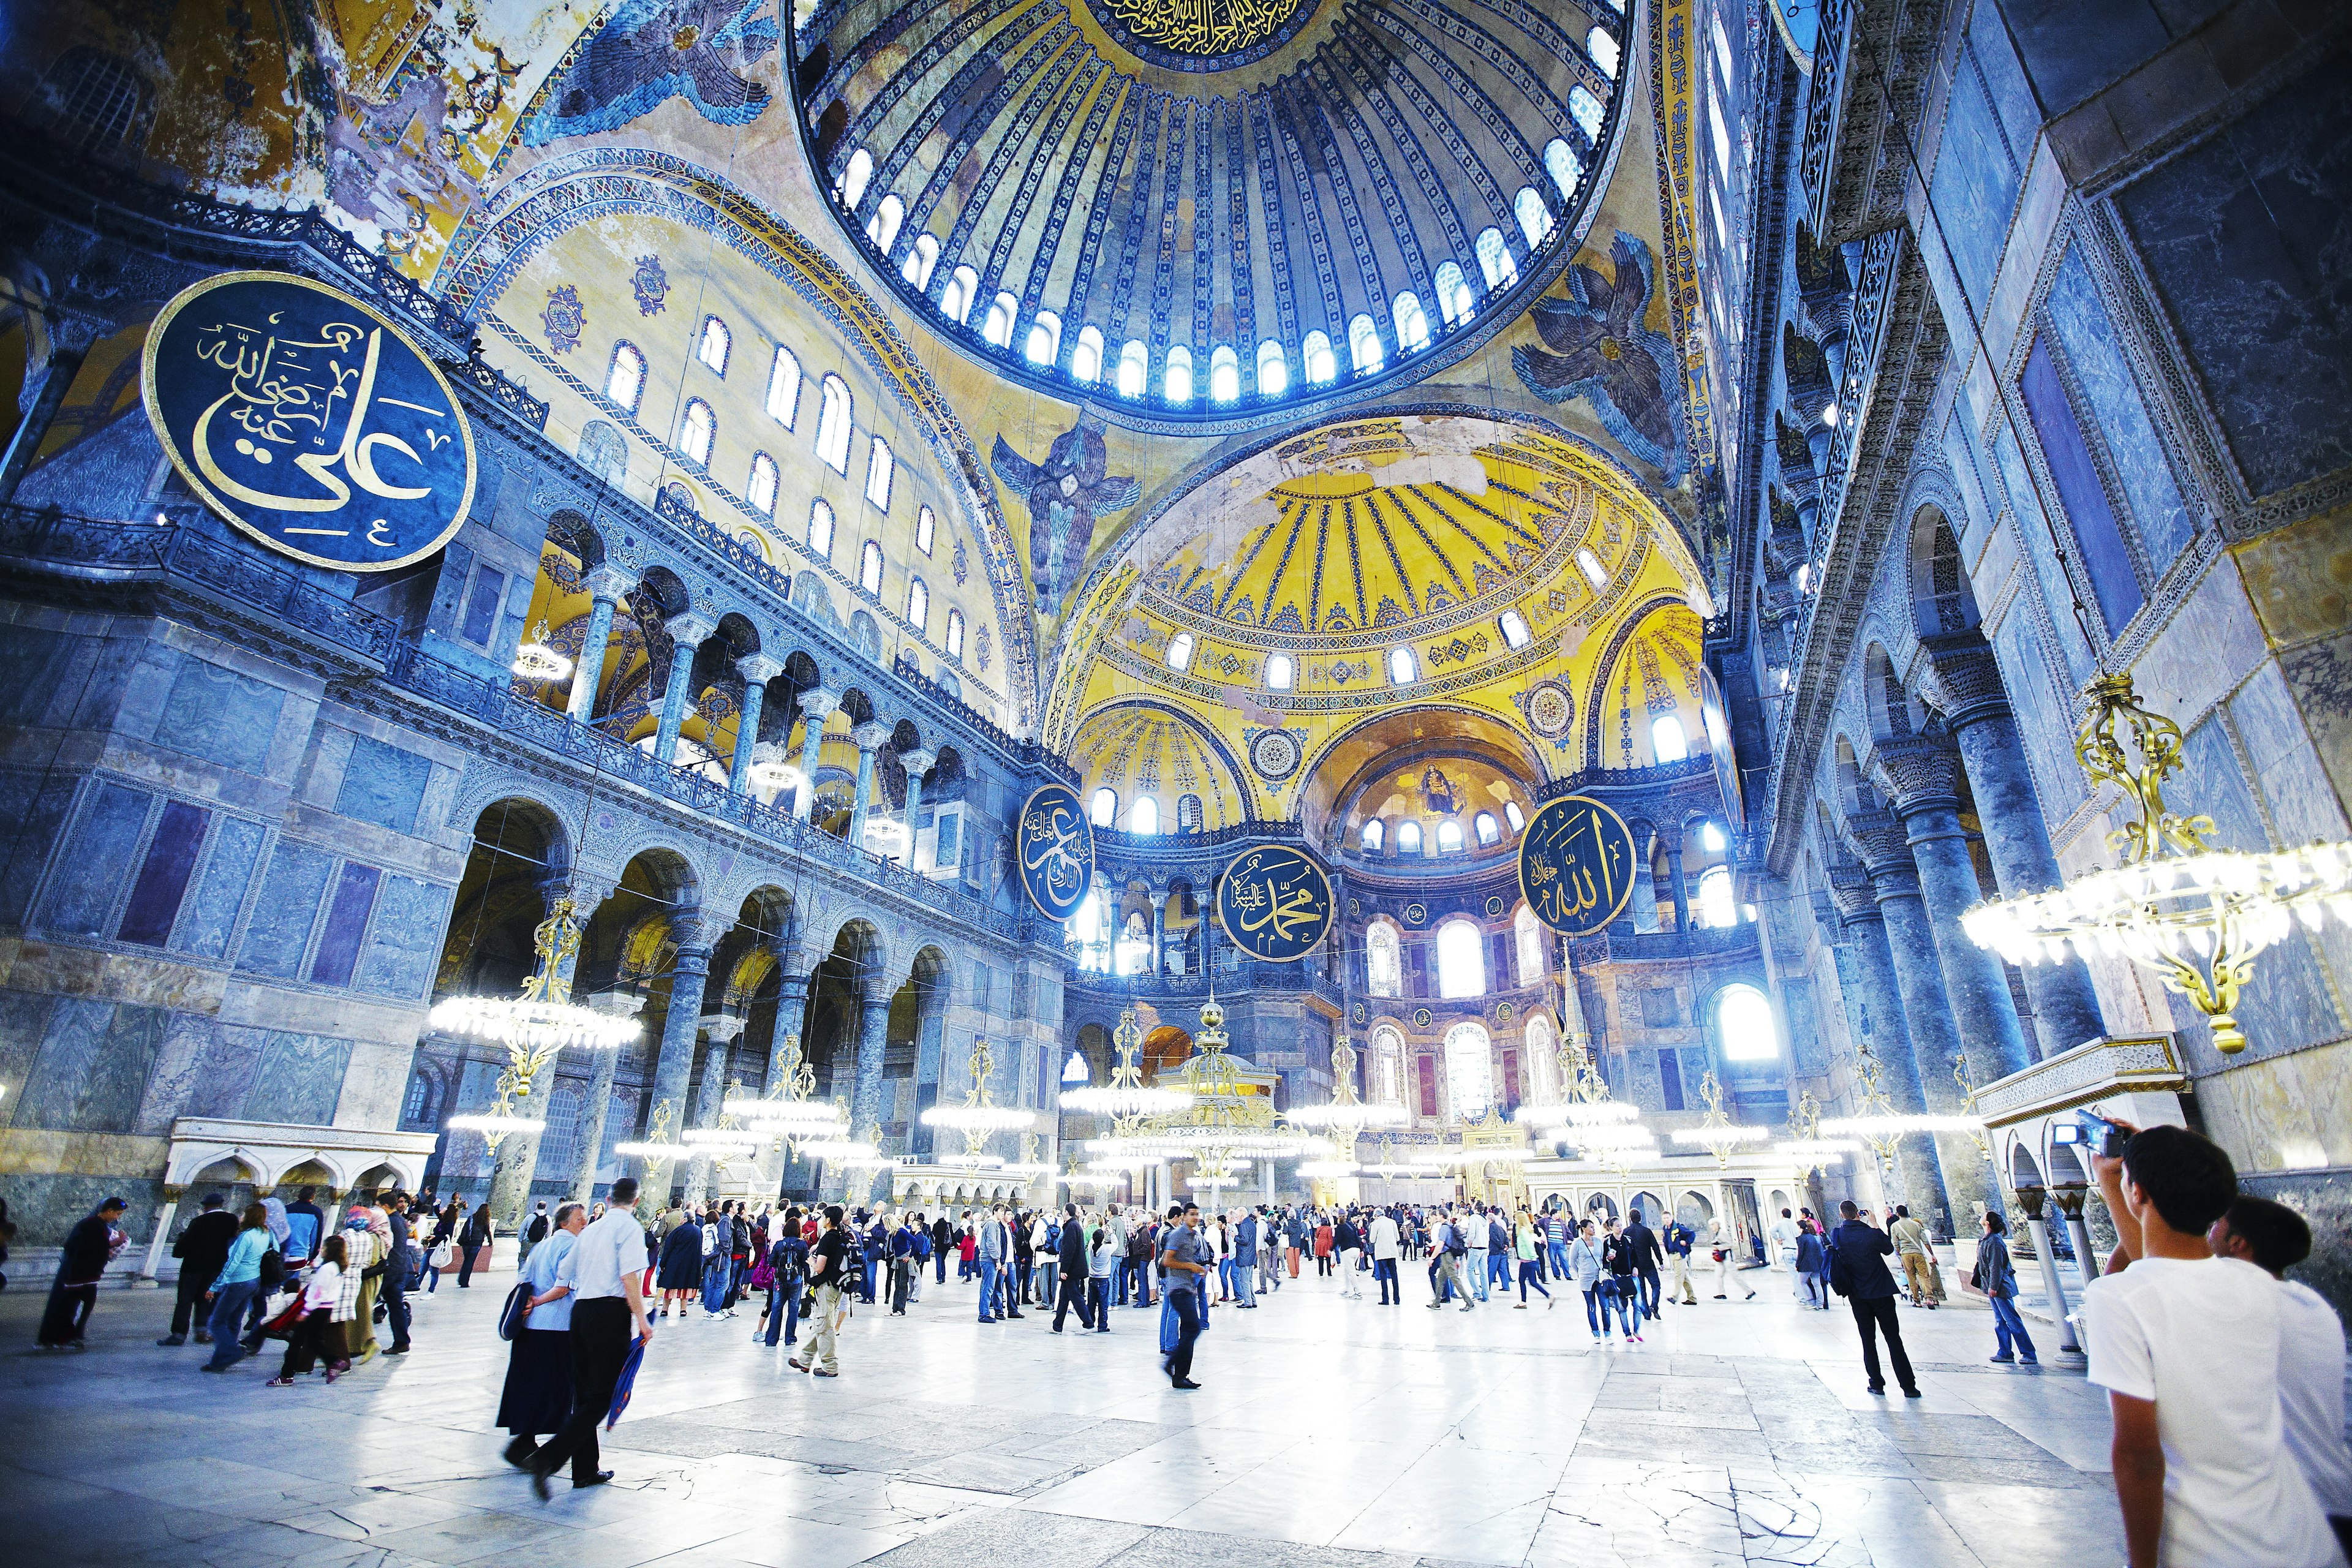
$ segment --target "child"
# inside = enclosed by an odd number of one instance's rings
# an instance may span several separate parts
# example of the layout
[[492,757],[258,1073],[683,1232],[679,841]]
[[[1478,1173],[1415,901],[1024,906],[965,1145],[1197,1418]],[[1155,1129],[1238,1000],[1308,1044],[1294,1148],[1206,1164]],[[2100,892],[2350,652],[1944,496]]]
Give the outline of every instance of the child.
[[1088,1304],[1095,1319],[1095,1331],[1108,1334],[1110,1284],[1113,1271],[1119,1267],[1120,1256],[1117,1243],[1104,1228],[1098,1226],[1092,1231],[1088,1267]]
[[[310,1372],[333,1325],[333,1312],[341,1295],[341,1278],[347,1255],[346,1238],[341,1233],[329,1237],[320,1247],[319,1260],[303,1287],[302,1315],[290,1331],[279,1376],[268,1381],[268,1386],[292,1386],[295,1377]],[[325,1373],[325,1382],[333,1383],[340,1373],[331,1363]]]

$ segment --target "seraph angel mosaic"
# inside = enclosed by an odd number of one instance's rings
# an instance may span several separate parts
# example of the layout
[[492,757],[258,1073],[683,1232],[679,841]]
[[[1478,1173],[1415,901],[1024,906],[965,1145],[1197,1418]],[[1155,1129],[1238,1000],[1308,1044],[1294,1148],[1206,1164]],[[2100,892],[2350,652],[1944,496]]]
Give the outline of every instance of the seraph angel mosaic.
[[1102,431],[1081,423],[1055,437],[1044,463],[1034,463],[1020,455],[999,435],[992,445],[992,466],[1002,483],[1026,500],[1031,520],[1030,544],[1032,576],[1039,614],[1054,616],[1083,566],[1099,519],[1134,507],[1141,498],[1141,487],[1133,476],[1108,477],[1107,448]]
[[1676,356],[1670,336],[1648,328],[1644,319],[1655,288],[1655,262],[1646,244],[1621,230],[1612,242],[1613,279],[1581,263],[1569,268],[1564,278],[1570,297],[1543,297],[1531,310],[1530,318],[1545,349],[1519,345],[1512,350],[1513,365],[1527,390],[1549,403],[1588,398],[1604,428],[1636,458],[1662,470],[1666,485],[1679,483],[1686,469],[1686,425]]
[[685,97],[704,119],[720,125],[749,125],[766,110],[772,95],[767,86],[749,77],[751,68],[776,47],[781,31],[770,0],[623,0],[593,38],[577,51],[523,129],[524,144],[537,147],[567,137],[613,131],[640,117],[674,97]]

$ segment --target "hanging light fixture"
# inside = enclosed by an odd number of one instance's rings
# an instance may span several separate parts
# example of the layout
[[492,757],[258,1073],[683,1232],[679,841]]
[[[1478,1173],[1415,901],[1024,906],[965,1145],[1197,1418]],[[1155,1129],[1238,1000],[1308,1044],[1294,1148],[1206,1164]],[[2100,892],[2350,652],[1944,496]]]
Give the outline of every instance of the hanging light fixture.
[[1125,1009],[1113,1036],[1118,1059],[1106,1086],[1064,1089],[1058,1098],[1062,1110],[1127,1120],[1181,1111],[1192,1104],[1192,1095],[1186,1089],[1144,1086],[1138,1059],[1141,1043],[1141,1032],[1135,1009]]
[[1741,1147],[1770,1140],[1773,1132],[1767,1127],[1733,1124],[1722,1109],[1723,1090],[1716,1075],[1711,1068],[1704,1073],[1699,1094],[1707,1110],[1698,1127],[1675,1130],[1670,1136],[1675,1143],[1706,1148],[1716,1155],[1720,1168],[1727,1168],[1729,1154]]
[[934,1107],[921,1115],[924,1125],[963,1131],[966,1148],[961,1156],[936,1156],[937,1163],[970,1170],[1002,1170],[1007,1163],[1003,1158],[985,1152],[986,1141],[996,1131],[1033,1128],[1036,1120],[1031,1111],[995,1105],[992,1096],[993,1057],[984,1036],[976,1036],[967,1060],[970,1081],[963,1106]]
[[550,627],[543,617],[533,630],[530,639],[520,645],[510,665],[511,672],[521,678],[544,681],[556,681],[567,679],[574,669],[574,660],[554,649],[548,640]]
[[2242,1052],[2248,1043],[2233,1012],[2257,955],[2300,926],[2317,931],[2330,917],[2352,926],[2352,840],[2258,853],[2224,849],[2207,843],[2216,829],[2210,816],[2182,816],[2168,809],[2163,782],[2180,767],[2183,738],[2178,724],[2138,705],[2129,674],[2099,676],[2085,690],[2086,718],[2076,737],[2075,756],[2093,784],[2120,786],[2132,818],[2107,837],[2122,863],[2078,877],[2059,889],[1980,903],[1960,917],[1970,940],[2017,965],[2062,962],[2071,942],[2078,956],[2125,957],[2148,967],[2210,1021],[2215,1047],[2225,1055]]

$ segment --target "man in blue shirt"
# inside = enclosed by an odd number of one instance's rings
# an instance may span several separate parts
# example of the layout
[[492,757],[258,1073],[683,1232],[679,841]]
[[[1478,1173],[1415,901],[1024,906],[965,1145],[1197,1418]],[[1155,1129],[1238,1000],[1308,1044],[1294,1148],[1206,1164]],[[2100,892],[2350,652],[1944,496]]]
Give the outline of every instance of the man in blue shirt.
[[1214,1255],[1201,1232],[1201,1215],[1196,1204],[1170,1208],[1171,1229],[1163,1239],[1158,1264],[1164,1277],[1167,1302],[1178,1320],[1178,1341],[1164,1363],[1175,1389],[1191,1390],[1202,1386],[1190,1377],[1194,1345],[1201,1331],[1203,1307],[1202,1283]]
[[527,1468],[537,1450],[537,1435],[562,1430],[572,1407],[570,1338],[572,1307],[572,1288],[559,1280],[561,1266],[587,1224],[584,1205],[570,1202],[559,1206],[542,1240],[520,1264],[520,1277],[531,1291],[523,1323],[510,1342],[509,1360],[497,1422],[513,1435],[503,1455],[509,1465]]

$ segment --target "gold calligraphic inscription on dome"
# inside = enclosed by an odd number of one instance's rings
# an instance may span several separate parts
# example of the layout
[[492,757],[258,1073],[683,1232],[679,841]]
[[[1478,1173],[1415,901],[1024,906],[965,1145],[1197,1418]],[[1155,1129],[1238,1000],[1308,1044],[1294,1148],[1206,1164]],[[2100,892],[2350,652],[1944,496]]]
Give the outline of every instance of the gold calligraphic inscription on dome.
[[1527,826],[1520,847],[1519,877],[1522,894],[1537,915],[1550,930],[1579,938],[1597,932],[1622,912],[1632,892],[1635,858],[1633,837],[1622,819],[1609,806],[1587,796],[1572,795],[1548,803]]
[[1304,957],[1320,942],[1330,927],[1335,912],[1331,885],[1320,866],[1303,850],[1274,845],[1245,850],[1230,863],[1219,883],[1215,902],[1220,922],[1234,945],[1254,957],[1275,962],[1293,962]]
[[317,566],[376,573],[409,564],[440,549],[466,521],[477,479],[476,456],[470,428],[451,386],[436,364],[385,317],[338,289],[289,273],[249,271],[215,275],[181,292],[159,312],[145,342],[142,395],[162,447],[191,488],[215,512],[269,548]]
[[1041,912],[1058,921],[1073,917],[1087,895],[1094,869],[1093,831],[1076,793],[1064,784],[1053,783],[1035,790],[1022,808],[1016,842],[1019,874],[1024,890]]
[[1088,0],[1090,10],[1115,41],[1149,62],[1181,69],[1225,68],[1251,62],[1286,40],[1316,7],[1315,0]]

